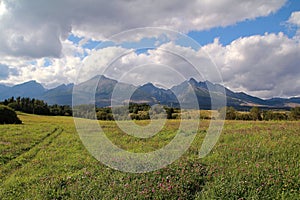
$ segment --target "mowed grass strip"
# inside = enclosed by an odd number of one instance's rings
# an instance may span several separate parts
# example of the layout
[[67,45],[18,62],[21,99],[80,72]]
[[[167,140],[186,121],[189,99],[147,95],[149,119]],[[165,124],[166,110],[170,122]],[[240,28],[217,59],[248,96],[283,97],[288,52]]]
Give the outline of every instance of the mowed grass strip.
[[58,131],[59,127],[61,127],[59,121],[54,120],[58,118],[51,118],[44,116],[38,116],[21,113],[18,113],[20,118],[23,120],[23,124],[19,125],[0,125],[0,167],[15,159],[19,156],[29,151],[39,144],[54,133]]
[[55,128],[51,133],[49,133],[44,137],[38,143],[34,143],[34,145],[29,147],[28,150],[23,153],[19,155],[15,158],[6,163],[5,165],[1,167],[0,172],[0,183],[8,176],[10,175],[17,170],[31,161],[37,154],[40,150],[47,148],[47,147],[58,135],[62,133],[63,130],[59,128]]

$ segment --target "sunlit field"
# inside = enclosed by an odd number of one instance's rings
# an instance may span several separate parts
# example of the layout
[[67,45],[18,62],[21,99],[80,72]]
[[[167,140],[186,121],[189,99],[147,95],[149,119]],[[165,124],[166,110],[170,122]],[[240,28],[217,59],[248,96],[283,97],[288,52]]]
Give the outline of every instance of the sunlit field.
[[[222,134],[212,152],[203,159],[198,159],[198,152],[206,133],[210,120],[202,120],[195,140],[187,152],[178,160],[165,168],[153,172],[138,174],[126,173],[114,170],[102,164],[91,156],[80,140],[71,117],[51,117],[31,115],[19,113],[19,118],[23,121],[23,125],[0,125],[0,199],[300,199],[300,121],[226,121]],[[162,147],[170,142],[175,135],[179,125],[180,120],[168,120],[161,132],[149,139],[138,139],[127,135],[120,130],[113,121],[103,121],[99,122],[110,140],[119,147],[134,152],[149,152]],[[146,125],[149,121],[137,121],[141,125]]]

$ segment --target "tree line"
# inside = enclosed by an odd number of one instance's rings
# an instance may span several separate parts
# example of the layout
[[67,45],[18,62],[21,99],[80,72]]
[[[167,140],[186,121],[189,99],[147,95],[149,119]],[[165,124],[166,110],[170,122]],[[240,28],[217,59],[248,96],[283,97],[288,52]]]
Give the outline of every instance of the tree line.
[[281,111],[267,110],[262,110],[258,107],[252,107],[249,112],[240,112],[235,109],[232,107],[224,107],[220,109],[219,108],[219,113],[222,118],[224,118],[228,120],[259,120],[259,121],[263,120],[267,121],[274,120],[300,120],[300,107],[290,108],[292,109],[288,112]]
[[[148,104],[144,103],[139,104],[137,103],[129,103],[129,105],[127,106],[107,107],[97,108],[93,105],[79,105],[74,107],[75,117],[80,117],[89,119],[108,120],[149,120],[150,118],[155,119],[160,119],[165,118],[170,119],[174,119],[178,118],[178,113],[181,111],[177,108],[172,108],[170,107],[157,105],[152,107]],[[95,115],[96,112],[96,117]]]
[[58,104],[53,105],[49,105],[45,102],[42,100],[26,97],[18,97],[16,98],[13,97],[6,99],[2,102],[0,102],[0,104],[7,106],[13,109],[13,110],[31,114],[43,115],[62,116],[72,116],[72,110],[70,106],[66,105],[56,105]]
[[[174,119],[180,119],[181,112],[179,108],[174,108],[165,106],[153,107],[147,104],[130,103],[129,107],[121,106],[113,109],[109,108],[96,108],[96,116],[98,120],[126,120],[130,119],[135,120],[146,120],[150,119],[150,116],[157,119],[161,118]],[[291,108],[291,110],[289,111],[262,110],[259,107],[253,106],[249,112],[241,112],[232,107],[226,107],[219,109],[219,116],[223,116],[227,120],[246,120],[259,121],[263,120],[267,121],[274,120],[300,120],[300,107]],[[199,115],[201,119],[211,119],[204,116]]]
[[96,108],[96,115],[98,120],[130,120],[128,119],[137,120],[149,120],[150,116],[155,119],[165,118],[170,119],[174,119],[177,117],[176,113],[178,113],[180,109],[163,106],[154,106],[152,107],[148,104],[144,103],[140,104],[136,103],[129,103],[129,106],[123,106],[111,108],[108,107],[104,108]]
[[[79,115],[85,118],[94,119],[93,115],[96,113],[96,118],[99,120],[148,120],[150,117],[160,119],[158,118],[176,119],[180,118],[180,109],[166,106],[151,106],[145,103],[140,104],[136,103],[129,103],[129,106],[122,106],[114,108],[107,107],[101,108],[94,108],[94,106],[84,105],[76,106],[85,113],[79,114]],[[13,110],[31,114],[59,116],[72,116],[72,108],[67,105],[49,105],[42,100],[26,97],[16,97],[18,98],[11,97],[0,103],[13,109]],[[290,112],[269,110],[262,110],[258,107],[252,107],[249,112],[240,112],[232,107],[224,107],[218,110],[220,116],[228,120],[300,120],[300,107],[291,108]]]

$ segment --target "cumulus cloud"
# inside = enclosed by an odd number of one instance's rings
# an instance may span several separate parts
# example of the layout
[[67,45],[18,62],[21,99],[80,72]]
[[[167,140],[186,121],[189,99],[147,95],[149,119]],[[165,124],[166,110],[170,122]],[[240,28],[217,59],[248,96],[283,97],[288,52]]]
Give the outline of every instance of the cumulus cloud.
[[128,49],[116,46],[114,47],[108,47],[92,51],[90,56],[85,59],[78,82],[81,82],[90,78],[96,74],[103,74],[116,80],[136,85],[141,85],[150,82],[169,88],[186,80],[192,77],[201,80],[209,80],[215,82],[221,82],[221,78],[217,68],[203,49],[195,49],[178,45],[173,42],[169,42],[164,44],[163,44],[154,49],[150,49],[143,53],[138,53],[132,49]]
[[290,17],[288,21],[289,23],[294,24],[298,26],[300,26],[300,11],[296,11],[298,12],[293,12]]
[[[120,74],[125,73],[134,66],[143,66],[144,70],[139,74],[144,74],[135,77],[143,77],[144,81],[152,79],[148,77],[161,74],[159,68],[152,67],[155,72],[151,71],[151,65],[144,65],[146,63],[158,66],[162,69],[162,65],[167,66],[175,70],[186,78],[190,76],[196,77],[199,80],[209,80],[213,82],[219,82],[216,70],[213,69],[217,67],[222,76],[225,86],[235,91],[243,91],[263,98],[299,96],[300,86],[300,68],[299,64],[300,50],[300,43],[295,39],[289,38],[282,33],[277,34],[266,34],[262,36],[256,35],[237,39],[230,44],[225,46],[219,43],[218,38],[212,43],[204,46],[198,50],[186,47],[179,46],[173,43],[164,44],[157,49],[148,51],[147,54],[136,54],[132,53],[124,57],[117,62],[114,69],[118,69]],[[167,52],[160,50],[163,49],[175,52],[180,56],[171,55]],[[169,80],[169,85],[177,84],[181,80],[175,81]],[[169,70],[164,70],[165,73],[163,77],[168,77]],[[128,81],[135,82],[139,79],[129,78]],[[111,71],[111,76],[117,76],[115,71]],[[189,65],[186,61],[192,62],[193,66]]]
[[[289,38],[282,33],[274,34],[256,35],[237,39],[227,45],[221,44],[218,39],[198,49],[170,42],[170,38],[163,38],[157,39],[157,49],[152,49],[142,53],[138,53],[132,49],[125,48],[120,45],[110,46],[96,50],[84,49],[82,45],[90,39],[101,40],[121,31],[144,26],[158,26],[186,32],[193,30],[203,30],[218,26],[226,26],[247,19],[253,19],[259,16],[265,16],[277,10],[284,4],[286,0],[265,0],[241,1],[233,0],[211,1],[166,1],[80,1],[23,1],[1,0],[0,5],[0,54],[1,58],[0,71],[0,83],[15,84],[30,80],[36,80],[51,88],[62,83],[71,83],[84,81],[98,74],[104,74],[112,78],[138,85],[150,82],[166,87],[177,84],[190,77],[194,77],[199,80],[209,80],[213,82],[220,82],[216,69],[221,73],[225,86],[235,91],[243,91],[260,97],[267,98],[276,96],[287,97],[300,95],[300,67],[298,63],[300,55],[299,37]],[[136,35],[129,34],[122,38],[115,37],[122,41],[135,40],[156,35],[152,32],[138,31]],[[300,12],[293,12],[287,22],[300,29]],[[82,41],[75,44],[66,39],[70,33],[82,37]]]
[[169,28],[180,31],[187,32],[193,30],[203,30],[218,26],[224,26],[248,19],[253,19],[260,16],[266,16],[282,7],[286,0],[260,0],[246,1],[232,0],[212,1],[192,0],[188,2],[178,0],[172,1],[164,0],[145,1],[141,0],[133,1],[121,1],[117,0],[107,1],[103,0],[73,1],[64,0],[60,1],[56,0],[52,1],[45,0],[35,1],[25,1],[1,0],[0,29],[1,29],[0,38],[0,54],[4,55],[21,56],[33,58],[48,57],[60,57],[62,52],[62,42],[71,32],[77,35],[100,40],[118,32],[133,28],[148,26],[157,26]]
[[[300,68],[299,64],[300,50],[300,44],[296,39],[288,37],[282,33],[276,34],[255,35],[248,37],[240,38],[227,45],[222,45],[217,38],[213,43],[206,45],[199,49],[195,49],[178,45],[173,42],[164,43],[156,49],[152,49],[142,53],[137,53],[132,49],[128,49],[117,46],[108,47],[101,49],[88,51],[79,46],[75,45],[69,41],[65,41],[63,45],[63,57],[59,59],[55,58],[51,58],[52,66],[45,67],[45,58],[38,59],[36,63],[28,64],[28,60],[20,61],[14,63],[18,68],[19,75],[15,76],[11,76],[5,81],[1,83],[19,83],[33,79],[45,84],[46,86],[51,87],[56,86],[61,83],[66,83],[79,82],[87,80],[98,74],[104,74],[108,77],[137,85],[144,84],[148,82],[152,82],[164,87],[170,87],[181,82],[190,77],[194,77],[199,80],[209,80],[213,82],[220,82],[216,78],[215,74],[217,68],[221,74],[225,85],[235,91],[243,91],[262,98],[300,96]],[[86,53],[90,55],[82,60],[81,55]],[[10,59],[5,59],[7,66]],[[78,73],[80,75],[78,80],[77,78]]]
[[[0,78],[0,83],[7,84],[19,84],[31,80],[35,80],[41,83],[48,88],[52,88],[63,83],[74,83],[78,74],[79,69],[82,65],[82,56],[89,53],[87,49],[84,49],[73,44],[67,40],[63,42],[62,57],[60,58],[51,58],[29,59],[16,59],[13,57],[8,57],[10,56],[3,57],[2,62],[10,66],[10,76],[5,79]],[[47,66],[49,62],[51,65]]]
[[[159,46],[159,48],[151,50],[144,54],[138,54],[127,49],[113,48],[112,47],[103,49],[99,53],[94,55],[94,61],[99,55],[102,63],[117,59],[108,66],[101,68],[105,75],[118,80],[122,77],[122,81],[137,84],[143,84],[147,82],[152,82],[164,85],[168,87],[180,83],[181,81],[190,77],[194,77],[200,80],[208,80],[213,82],[222,83],[219,78],[217,69],[223,78],[223,82],[226,86],[235,91],[243,91],[262,98],[299,96],[300,86],[300,68],[299,64],[300,50],[300,45],[297,40],[289,38],[282,33],[276,34],[255,35],[248,37],[240,38],[225,46],[221,44],[217,38],[213,43],[204,46],[198,50],[192,48],[180,46],[171,42]],[[95,69],[95,65],[91,64],[91,69]],[[108,57],[102,55],[110,55]]]
[[263,36],[258,35],[237,39],[227,46],[223,46],[216,41],[212,44],[203,47],[215,60],[221,71],[225,85],[236,91],[244,91],[254,95],[266,98],[277,96],[287,97],[292,96],[299,96],[300,86],[300,68],[299,64],[300,50],[300,45],[297,40],[289,38],[282,33],[277,34],[266,34]]
[[299,41],[300,37],[300,28],[299,30],[300,26],[300,11],[296,11],[298,12],[293,12],[290,17],[288,21],[286,22],[289,24],[296,27],[297,31],[296,32],[295,39],[296,37]]

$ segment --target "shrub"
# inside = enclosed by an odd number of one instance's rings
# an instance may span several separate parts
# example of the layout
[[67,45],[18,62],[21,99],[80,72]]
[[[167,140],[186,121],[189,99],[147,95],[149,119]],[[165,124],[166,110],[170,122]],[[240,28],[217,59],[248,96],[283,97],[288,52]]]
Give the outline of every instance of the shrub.
[[279,112],[275,112],[270,110],[268,111],[264,111],[263,114],[263,120],[269,121],[270,120],[286,120],[288,119],[288,115],[285,113]]
[[254,119],[255,121],[258,120],[262,120],[261,113],[260,109],[257,107],[252,107],[250,110],[250,115],[253,121]]
[[247,121],[248,120],[252,120],[252,118],[250,114],[246,113],[238,113],[236,117],[237,120],[243,120]]
[[17,116],[16,112],[12,109],[6,106],[2,105],[0,105],[0,124],[21,124],[22,122]]
[[226,120],[236,120],[237,116],[237,111],[232,107],[224,107],[218,110],[219,114],[219,118],[224,118],[224,116]]
[[97,114],[97,119],[100,120],[113,120],[113,116],[112,113],[108,113],[103,111],[98,111]]
[[299,120],[300,118],[300,107],[294,107],[296,108],[292,108],[290,113],[289,118],[292,120]]

